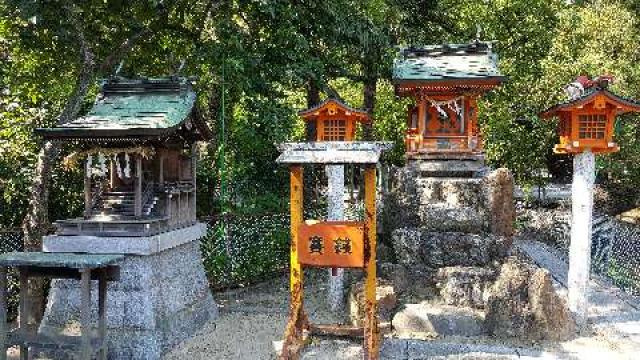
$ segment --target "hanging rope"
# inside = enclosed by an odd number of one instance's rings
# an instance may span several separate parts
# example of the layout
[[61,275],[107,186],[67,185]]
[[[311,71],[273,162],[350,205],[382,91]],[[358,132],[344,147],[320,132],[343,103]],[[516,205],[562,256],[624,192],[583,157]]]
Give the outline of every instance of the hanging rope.
[[462,113],[462,109],[460,106],[459,101],[464,100],[464,94],[455,98],[447,100],[436,100],[431,98],[427,96],[424,96],[424,99],[428,101],[441,115],[446,117],[448,116],[446,112],[442,107],[447,107],[455,112],[459,117]]

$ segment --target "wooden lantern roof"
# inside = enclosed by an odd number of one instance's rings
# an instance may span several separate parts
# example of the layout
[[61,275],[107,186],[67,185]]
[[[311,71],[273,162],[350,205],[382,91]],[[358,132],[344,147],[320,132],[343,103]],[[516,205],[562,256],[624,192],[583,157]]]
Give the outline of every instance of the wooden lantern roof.
[[421,47],[409,47],[401,50],[398,57],[394,63],[393,72],[393,81],[398,95],[405,95],[417,89],[422,89],[428,91],[441,92],[449,90],[460,91],[476,90],[481,92],[490,90],[504,82],[505,78],[498,69],[498,57],[492,50],[491,43],[475,41],[467,44],[455,44],[433,45]]
[[617,116],[629,112],[640,112],[640,103],[634,100],[619,96],[608,90],[606,86],[597,85],[585,90],[583,94],[570,100],[555,105],[545,110],[539,114],[541,118],[548,119],[559,115],[563,112],[571,112],[585,107],[592,103],[599,102],[604,109],[602,104],[610,106],[614,108]]
[[320,118],[339,116],[347,120],[354,120],[363,123],[368,123],[370,120],[368,113],[366,111],[350,107],[341,101],[333,98],[329,98],[321,103],[311,108],[299,112],[298,114],[306,121],[314,121]]
[[104,81],[99,94],[91,110],[84,116],[79,117],[68,123],[51,128],[36,128],[37,133],[50,140],[119,141],[162,140],[179,133],[184,137],[194,140],[205,140],[211,138],[211,131],[196,112],[196,95],[189,80],[185,78],[173,77],[169,78],[157,78],[131,79],[115,78]]
[[633,100],[621,97],[608,90],[608,84],[613,78],[605,74],[592,80],[586,76],[580,76],[565,88],[570,100],[558,104],[540,113],[540,117],[547,119],[554,117],[559,117],[558,127],[559,143],[554,146],[554,153],[579,153],[585,151],[591,151],[595,153],[610,153],[619,151],[619,147],[614,138],[616,117],[621,114],[629,112],[640,112],[640,103]]

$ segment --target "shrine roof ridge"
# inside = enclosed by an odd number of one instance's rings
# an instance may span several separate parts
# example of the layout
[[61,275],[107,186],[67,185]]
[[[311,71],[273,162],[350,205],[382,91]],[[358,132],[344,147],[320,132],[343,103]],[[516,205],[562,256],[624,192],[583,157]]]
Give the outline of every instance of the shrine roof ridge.
[[50,128],[40,128],[35,131],[46,139],[75,139],[112,138],[116,140],[123,137],[156,138],[170,135],[185,125],[190,132],[193,126],[201,139],[205,139],[211,136],[210,131],[206,125],[198,116],[194,116],[196,103],[196,94],[192,88],[192,79],[183,77],[151,78],[128,79],[115,77],[102,81],[100,91],[92,107],[86,115],[78,117],[67,123]]
[[462,80],[471,81],[489,81],[497,85],[507,79],[499,71],[497,54],[492,51],[492,46],[490,42],[482,42],[477,40],[466,44],[453,44],[431,45],[420,47],[413,46],[401,49],[393,67],[393,80],[397,85],[410,83],[415,85],[437,83],[445,84],[458,82]]

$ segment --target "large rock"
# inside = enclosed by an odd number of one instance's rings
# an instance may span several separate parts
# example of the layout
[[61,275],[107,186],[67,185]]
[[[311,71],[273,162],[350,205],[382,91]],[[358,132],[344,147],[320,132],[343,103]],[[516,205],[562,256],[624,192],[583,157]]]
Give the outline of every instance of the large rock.
[[529,308],[528,299],[528,283],[531,272],[530,265],[515,257],[509,257],[507,261],[502,265],[499,276],[488,292],[486,308],[486,326],[489,333],[496,336],[503,337],[525,337],[530,333],[533,322],[533,316]]
[[454,267],[447,267],[439,269],[436,277],[438,281],[437,285],[440,290],[440,296],[445,304],[469,307],[483,308],[485,304],[487,290],[492,284],[496,277],[496,273],[492,268],[470,267],[464,267],[456,266]]
[[485,266],[500,260],[506,255],[508,242],[505,238],[489,234],[474,234],[454,232],[434,232],[424,228],[406,228],[393,231],[393,244],[397,260],[405,266],[421,265],[433,268],[437,268],[449,266]]
[[[379,280],[376,289],[376,297],[378,308],[379,322],[390,322],[393,312],[397,305],[397,296],[392,285],[386,281],[382,280]],[[366,301],[364,291],[364,282],[358,282],[350,287],[349,298],[349,313],[351,321],[354,326],[363,326],[366,315],[365,312]]]
[[397,293],[403,293],[412,285],[412,281],[409,275],[408,269],[401,264],[387,263],[378,263],[378,271],[377,275],[379,279],[383,279],[391,284]]
[[539,269],[534,272],[529,281],[528,294],[528,299],[530,307],[534,320],[534,330],[531,336],[541,339],[545,339],[557,341],[567,340],[575,334],[576,328],[574,320],[564,299],[557,294],[554,290],[551,277],[548,271],[544,269]]
[[515,212],[514,195],[514,180],[511,172],[503,167],[489,174],[486,179],[488,184],[486,187],[488,193],[487,195],[490,223],[490,232],[497,235],[504,236],[510,239],[514,231]]
[[436,304],[421,303],[419,304],[408,304],[393,317],[392,324],[394,329],[399,336],[413,336],[426,333],[428,334],[444,336],[476,336],[484,334],[483,320],[484,320],[482,312],[467,308]]

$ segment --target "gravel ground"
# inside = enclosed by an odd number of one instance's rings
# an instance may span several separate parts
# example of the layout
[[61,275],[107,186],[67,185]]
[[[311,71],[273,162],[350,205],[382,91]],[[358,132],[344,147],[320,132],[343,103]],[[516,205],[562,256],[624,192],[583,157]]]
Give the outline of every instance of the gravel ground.
[[[267,282],[245,288],[214,294],[214,298],[220,307],[220,317],[206,327],[201,332],[166,355],[164,360],[202,359],[213,360],[261,360],[276,359],[273,342],[282,340],[288,314],[289,299],[288,288],[288,276],[280,276]],[[326,299],[326,270],[307,269],[305,273],[305,308],[312,323],[336,323],[344,320],[330,311]]]

